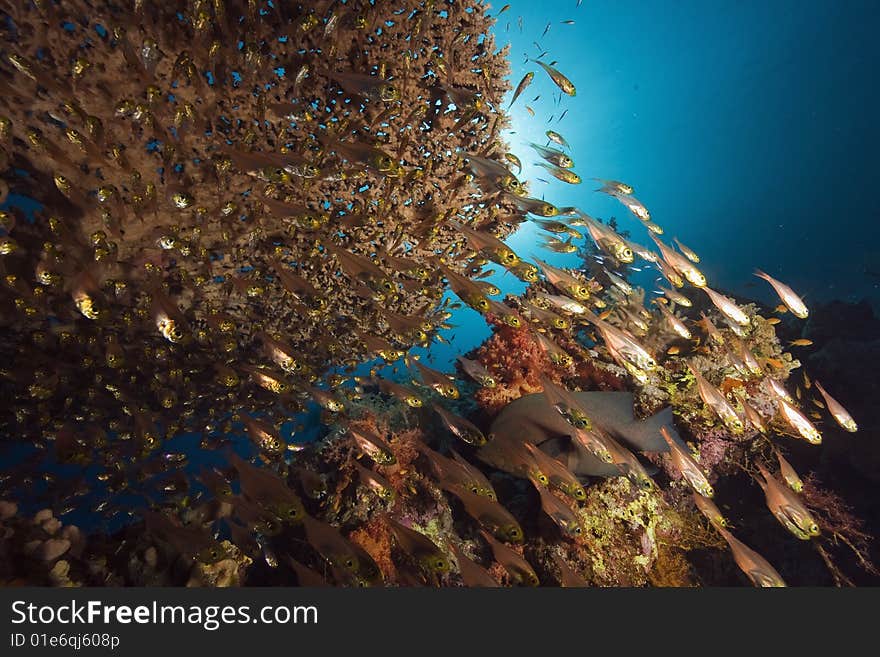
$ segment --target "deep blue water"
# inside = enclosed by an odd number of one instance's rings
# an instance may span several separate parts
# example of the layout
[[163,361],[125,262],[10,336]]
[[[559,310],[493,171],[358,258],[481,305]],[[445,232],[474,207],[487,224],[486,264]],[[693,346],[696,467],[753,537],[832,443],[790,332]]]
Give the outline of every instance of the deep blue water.
[[[874,82],[880,55],[880,2],[853,0],[834,2],[776,0],[739,2],[707,0],[599,0],[544,2],[516,1],[499,17],[495,30],[498,47],[510,43],[513,88],[528,70],[536,73],[533,83],[514,104],[508,143],[524,165],[523,179],[532,180],[532,193],[560,206],[575,205],[600,218],[615,216],[636,242],[651,245],[647,232],[615,199],[594,192],[592,180],[573,187],[557,181],[532,163],[540,160],[526,143],[545,143],[544,130],[555,129],[569,141],[576,171],[585,179],[595,176],[627,181],[665,231],[665,242],[675,236],[699,253],[710,286],[776,305],[771,287],[751,275],[758,267],[789,284],[810,302],[835,299],[880,301],[880,159],[880,87]],[[437,349],[437,360],[472,347],[489,333],[476,313],[469,310],[456,317],[455,350]],[[535,253],[555,264],[575,266],[579,259],[537,250],[536,230],[526,224],[508,242],[525,259]],[[541,61],[558,60],[557,68],[575,83],[578,95],[555,101],[556,88],[540,67],[524,58],[539,56],[535,41],[548,51]],[[510,275],[492,280],[508,293],[523,288]],[[497,2],[493,14],[506,3]]]

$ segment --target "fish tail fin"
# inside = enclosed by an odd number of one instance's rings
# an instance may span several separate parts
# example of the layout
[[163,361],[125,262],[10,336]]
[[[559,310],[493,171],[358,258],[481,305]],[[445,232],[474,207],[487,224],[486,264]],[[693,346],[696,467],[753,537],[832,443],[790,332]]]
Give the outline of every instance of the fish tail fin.
[[[621,436],[627,445],[634,446],[641,452],[658,453],[665,453],[671,450],[670,440],[683,447],[685,443],[680,437],[675,427],[672,407],[667,407],[644,419],[631,419],[621,431]],[[665,432],[660,431],[665,428]]]

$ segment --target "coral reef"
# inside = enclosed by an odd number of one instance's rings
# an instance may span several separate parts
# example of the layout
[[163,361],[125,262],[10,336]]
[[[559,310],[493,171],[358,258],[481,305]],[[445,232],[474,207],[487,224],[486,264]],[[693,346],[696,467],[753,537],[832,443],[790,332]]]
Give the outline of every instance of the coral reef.
[[[0,194],[11,203],[0,215],[1,395],[0,432],[23,437],[25,457],[3,480],[7,501],[0,501],[0,581],[7,584],[230,586],[280,584],[358,586],[691,586],[724,583],[858,583],[876,575],[870,522],[863,523],[837,484],[819,487],[817,444],[843,442],[855,430],[810,377],[818,375],[842,388],[846,352],[876,362],[876,331],[836,331],[832,315],[844,309],[859,325],[877,325],[862,306],[821,310],[802,330],[784,314],[806,317],[790,294],[775,312],[708,288],[693,251],[661,242],[662,229],[626,183],[604,180],[599,191],[620,201],[648,230],[661,255],[633,244],[617,224],[526,196],[527,187],[502,163],[506,50],[496,51],[485,6],[475,2],[326,2],[312,3],[203,2],[139,3],[4,3],[6,45],[0,59]],[[490,338],[461,361],[458,379],[416,362],[411,347],[429,346],[461,303],[478,311],[493,328]],[[524,262],[501,240],[526,219],[552,233],[587,238],[580,270]],[[529,436],[527,423],[495,423],[512,402],[528,396],[563,429]],[[653,299],[627,281],[636,255],[656,266],[672,288]],[[498,302],[483,269],[491,261],[530,284],[523,295]],[[103,521],[123,519],[89,533],[59,519],[72,509],[89,507]],[[852,395],[858,416],[869,416],[880,368],[871,368],[873,378]],[[589,393],[627,401],[621,416],[585,410]],[[562,177],[573,162],[561,151],[537,147]],[[827,340],[823,348],[795,359],[790,347],[811,345],[807,335]],[[876,444],[856,466],[877,475]],[[563,94],[574,95],[571,80],[547,67]],[[305,421],[285,434],[308,411],[318,439],[306,440]],[[24,510],[54,493],[58,508]],[[380,370],[397,362],[397,380]],[[23,198],[39,206],[27,214]]]
[[[121,438],[131,461],[181,431],[229,432],[231,414],[244,412],[267,418],[275,428],[302,408],[320,379],[334,366],[349,367],[378,354],[391,360],[415,344],[429,344],[443,319],[437,305],[445,286],[432,263],[437,254],[465,248],[463,237],[446,223],[451,216],[506,236],[523,217],[500,194],[491,198],[491,214],[466,183],[463,153],[495,148],[506,118],[496,109],[505,90],[506,52],[495,49],[488,15],[471,3],[426,3],[408,0],[397,3],[278,3],[262,9],[254,2],[93,3],[4,3],[4,51],[0,63],[0,168],[8,207],[2,213],[0,320],[6,338],[0,346],[4,361],[0,389],[8,402],[0,412],[0,431],[53,439],[62,430],[75,434],[68,444],[72,456],[87,459],[100,452],[107,429]],[[31,216],[16,199],[32,200],[38,211]],[[95,385],[78,385],[83,370]]]

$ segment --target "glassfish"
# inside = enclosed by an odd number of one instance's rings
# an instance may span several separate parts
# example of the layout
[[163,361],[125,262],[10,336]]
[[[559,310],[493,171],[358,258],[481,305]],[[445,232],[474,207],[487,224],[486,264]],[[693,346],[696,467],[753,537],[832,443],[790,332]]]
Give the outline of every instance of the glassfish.
[[760,270],[756,270],[754,275],[770,283],[776,293],[783,302],[786,308],[799,318],[803,319],[807,318],[809,313],[807,307],[799,296],[788,286]]
[[683,477],[697,493],[707,498],[713,498],[714,491],[705,475],[691,455],[672,437],[666,427],[661,427],[660,432],[670,449],[670,454],[672,461]]
[[777,571],[759,554],[738,540],[728,530],[721,528],[717,529],[729,546],[736,562],[739,567],[752,582],[755,587],[785,587],[786,585]]
[[851,416],[841,404],[830,395],[818,381],[814,381],[814,384],[819,391],[825,401],[826,407],[840,426],[849,432],[857,432],[858,426]]

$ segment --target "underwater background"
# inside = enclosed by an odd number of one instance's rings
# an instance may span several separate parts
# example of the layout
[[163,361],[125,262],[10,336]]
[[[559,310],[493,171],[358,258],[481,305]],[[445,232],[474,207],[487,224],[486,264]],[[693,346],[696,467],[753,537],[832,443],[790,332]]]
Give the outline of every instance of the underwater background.
[[[698,245],[708,277],[739,296],[772,302],[772,292],[751,275],[756,266],[771,274],[794,273],[801,295],[816,302],[868,300],[876,310],[880,286],[880,199],[870,191],[880,172],[874,154],[880,146],[880,127],[874,117],[880,109],[880,90],[869,82],[880,48],[871,34],[880,19],[876,2],[777,2],[583,2],[511,3],[494,28],[500,44],[511,44],[511,85],[532,67],[523,56],[537,57],[536,40],[575,75],[579,95],[558,108],[552,100],[553,82],[540,75],[512,110],[510,145],[524,163],[524,179],[542,177],[526,144],[549,127],[562,133],[582,161],[604,177],[630,180],[669,233]],[[602,218],[622,214],[614,199],[601,197],[584,185],[571,188],[545,175],[551,183],[534,189],[560,205],[578,205]],[[536,233],[523,226],[509,241],[515,251],[531,248]],[[485,335],[484,322],[469,322],[467,334]],[[578,258],[553,256],[552,263],[571,267]],[[517,285],[503,279],[505,291],[518,292]],[[530,118],[525,105],[532,106],[538,115]],[[548,22],[552,25],[545,38],[539,38]]]
[[[166,7],[90,8],[85,3],[7,2],[2,64],[4,167],[3,413],[0,453],[3,582],[66,585],[197,584],[600,585],[876,584],[880,448],[876,443],[880,322],[878,318],[878,89],[870,81],[879,56],[877,3],[572,2],[491,5],[471,2],[179,2]],[[682,291],[695,307],[675,301],[675,284],[649,260],[615,251],[617,234],[641,246],[680,239]],[[744,330],[686,274],[688,246],[699,256],[698,273],[753,318]],[[756,269],[790,285],[810,309],[809,319],[799,319]],[[575,166],[555,168],[535,144],[572,157]],[[831,411],[839,401],[860,425],[854,434]],[[651,210],[648,223],[624,207],[631,196]],[[531,394],[552,402],[537,409],[513,404]],[[686,338],[665,315],[667,307],[691,329]],[[541,61],[577,88],[568,95]],[[59,45],[39,37],[40,26],[58,32]],[[535,76],[514,101],[514,89],[529,71]],[[576,185],[553,176],[577,171]],[[652,358],[627,355],[643,344]]]

